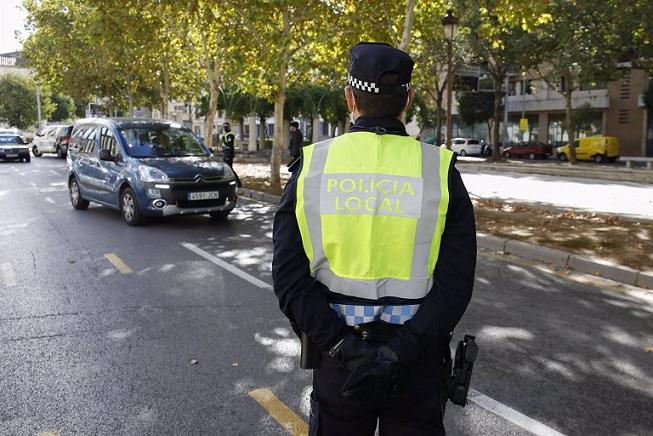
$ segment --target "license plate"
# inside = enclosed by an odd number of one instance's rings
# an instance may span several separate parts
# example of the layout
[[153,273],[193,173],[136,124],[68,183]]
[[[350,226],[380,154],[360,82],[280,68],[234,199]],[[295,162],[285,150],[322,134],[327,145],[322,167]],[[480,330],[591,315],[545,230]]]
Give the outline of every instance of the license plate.
[[219,191],[210,191],[206,192],[192,192],[188,194],[188,200],[203,200],[218,199],[219,197]]
[[18,154],[7,154],[6,157],[9,158],[17,158],[18,156]]

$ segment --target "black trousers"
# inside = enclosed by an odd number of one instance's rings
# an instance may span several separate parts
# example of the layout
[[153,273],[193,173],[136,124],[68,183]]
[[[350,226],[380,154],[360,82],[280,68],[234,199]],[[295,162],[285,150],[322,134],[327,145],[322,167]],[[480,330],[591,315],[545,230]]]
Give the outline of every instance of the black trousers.
[[234,157],[232,156],[224,156],[223,159],[226,164],[231,168],[234,174],[237,184],[238,187],[242,187],[242,184],[237,174],[233,168],[233,165],[232,167]]
[[447,379],[444,358],[436,356],[427,356],[404,369],[402,378],[395,395],[382,405],[366,405],[350,401],[342,396],[341,391],[346,374],[339,368],[339,362],[323,353],[320,366],[313,374],[313,390],[311,397],[310,436],[373,436],[378,422],[380,436],[423,436],[445,435],[443,420],[446,402],[445,384]]

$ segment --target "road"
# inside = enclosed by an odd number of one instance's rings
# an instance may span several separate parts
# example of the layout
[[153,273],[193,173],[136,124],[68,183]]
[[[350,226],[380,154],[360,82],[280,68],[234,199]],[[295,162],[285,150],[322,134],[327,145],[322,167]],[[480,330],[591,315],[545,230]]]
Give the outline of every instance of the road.
[[[126,226],[117,212],[93,205],[86,211],[74,211],[68,202],[65,161],[43,156],[29,163],[0,163],[0,435],[283,435],[288,433],[281,424],[301,426],[307,419],[311,374],[298,368],[299,347],[270,290],[271,230],[272,206],[243,201],[227,222],[213,221],[204,216],[174,217],[137,228]],[[645,435],[653,429],[653,354],[644,348],[653,346],[653,299],[649,293],[627,292],[570,279],[515,260],[480,255],[474,299],[455,335],[475,334],[482,349],[473,379],[474,397],[465,409],[448,405],[446,424],[450,435],[525,435],[529,434],[608,435]]]

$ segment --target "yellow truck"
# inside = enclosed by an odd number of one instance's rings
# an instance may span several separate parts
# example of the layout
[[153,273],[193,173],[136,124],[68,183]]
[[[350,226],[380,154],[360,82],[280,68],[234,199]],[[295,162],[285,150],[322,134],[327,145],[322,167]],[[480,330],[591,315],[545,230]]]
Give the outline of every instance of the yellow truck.
[[[591,136],[578,139],[574,141],[577,160],[590,160],[599,163],[607,161],[615,161],[620,155],[620,148],[618,138],[614,137],[598,136]],[[570,154],[569,145],[565,145],[557,149],[560,161],[565,161],[569,160]]]

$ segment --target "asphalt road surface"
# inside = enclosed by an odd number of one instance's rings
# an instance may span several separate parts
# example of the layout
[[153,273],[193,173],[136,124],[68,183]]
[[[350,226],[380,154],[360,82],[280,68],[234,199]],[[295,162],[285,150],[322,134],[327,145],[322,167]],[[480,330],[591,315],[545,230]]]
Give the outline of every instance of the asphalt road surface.
[[[270,284],[272,206],[242,201],[228,221],[211,221],[207,216],[173,217],[136,228],[128,227],[116,211],[93,205],[86,211],[74,211],[68,200],[65,161],[45,156],[26,163],[0,163],[0,435],[277,435],[302,434],[307,418],[311,373],[298,368],[299,346],[277,306]],[[474,372],[472,398],[466,409],[448,405],[446,423],[450,435],[646,435],[653,431],[653,352],[653,300],[651,293],[588,283],[513,260],[483,254],[479,258],[474,299],[455,335],[475,334],[482,350]]]

